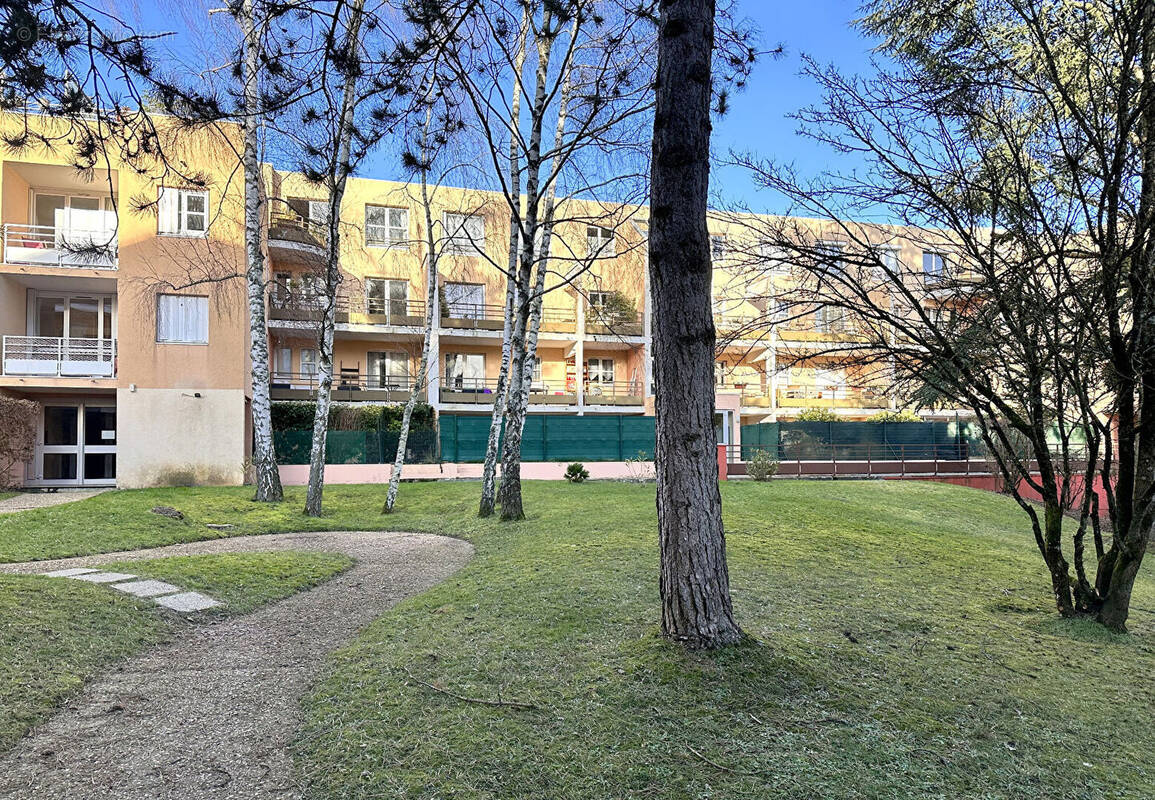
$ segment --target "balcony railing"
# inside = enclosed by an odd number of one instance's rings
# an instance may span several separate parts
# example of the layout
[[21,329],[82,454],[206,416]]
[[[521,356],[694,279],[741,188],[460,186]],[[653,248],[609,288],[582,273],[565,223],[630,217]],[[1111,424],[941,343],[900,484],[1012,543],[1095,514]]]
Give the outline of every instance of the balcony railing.
[[622,310],[603,310],[596,307],[591,307],[586,320],[586,332],[596,334],[607,334],[623,336],[639,336],[643,334],[644,328],[644,319],[642,313]]
[[[505,306],[499,305],[453,302],[443,302],[441,308],[441,327],[452,328],[473,328],[491,330],[500,330],[504,323]],[[543,308],[541,318],[541,330],[546,331],[573,331],[576,324],[576,312],[567,309]]]
[[64,338],[29,336],[4,336],[2,343],[3,374],[15,376],[66,377],[114,377],[116,373],[115,341],[110,339]]
[[402,324],[423,324],[425,315],[425,302],[421,300],[403,300],[368,297],[364,299],[365,313],[376,316],[384,316],[391,320],[396,319]]
[[885,392],[879,389],[836,386],[789,386],[779,389],[777,397],[778,406],[785,408],[886,408],[889,402]]
[[111,269],[117,266],[117,238],[115,216],[112,212],[90,212],[90,215],[97,215],[96,224],[51,226],[10,224],[3,225],[4,263],[15,264]]
[[304,245],[314,247],[323,247],[327,241],[327,232],[325,226],[309,221],[287,205],[271,204],[269,215],[269,230],[268,235],[270,242],[286,242],[293,245]]
[[[400,401],[408,399],[415,379],[407,375],[396,376],[365,373],[358,371],[338,369],[333,377],[332,394],[333,399],[348,401]],[[271,397],[284,400],[310,398],[316,394],[319,379],[316,372],[278,372],[273,375],[271,382]]]
[[586,381],[584,387],[584,400],[587,405],[641,405],[644,401],[642,383],[638,381],[612,381],[608,382]]

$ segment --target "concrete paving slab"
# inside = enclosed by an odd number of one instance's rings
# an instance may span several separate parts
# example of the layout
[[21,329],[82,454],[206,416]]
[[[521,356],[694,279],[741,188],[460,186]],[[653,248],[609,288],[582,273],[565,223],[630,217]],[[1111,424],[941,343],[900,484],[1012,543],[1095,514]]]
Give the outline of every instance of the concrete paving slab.
[[158,597],[155,601],[160,605],[181,612],[194,612],[223,605],[209,596],[196,592],[183,592],[183,593]]
[[100,572],[100,570],[93,568],[72,568],[68,569],[64,569],[47,572],[41,574],[48,577],[76,577],[82,575]]
[[113,572],[97,572],[71,576],[72,579],[86,581],[94,583],[113,583],[125,581],[138,577],[132,574]]
[[146,579],[114,584],[112,588],[139,597],[146,598],[181,592],[179,587],[163,581],[150,579]]

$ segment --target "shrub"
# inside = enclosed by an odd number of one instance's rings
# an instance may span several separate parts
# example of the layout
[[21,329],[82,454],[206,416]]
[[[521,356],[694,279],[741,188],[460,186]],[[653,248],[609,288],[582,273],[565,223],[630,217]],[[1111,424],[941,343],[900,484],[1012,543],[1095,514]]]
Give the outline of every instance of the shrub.
[[867,422],[878,423],[900,423],[913,422],[918,423],[926,421],[913,411],[906,409],[898,411],[892,411],[888,410],[879,412],[868,418]]
[[799,412],[795,418],[797,421],[808,422],[833,422],[840,421],[841,417],[832,410],[824,408],[808,408]]
[[[359,404],[335,403],[330,406],[329,424],[330,430],[399,431],[404,409],[404,404]],[[272,424],[274,431],[312,430],[316,406],[313,401],[277,401],[271,405]],[[434,430],[433,408],[428,403],[418,403],[414,409],[411,421],[411,430]]]
[[20,478],[14,474],[17,466],[30,461],[34,453],[38,425],[41,413],[41,405],[33,401],[0,395],[0,488],[9,488],[9,484],[19,486]]
[[590,474],[581,462],[574,462],[569,464],[565,473],[566,480],[572,483],[579,483],[583,482],[590,477]]
[[600,309],[593,310],[593,316],[603,323],[609,325],[633,323],[637,321],[637,311],[636,306],[632,300],[619,290],[614,290],[606,296]]
[[757,449],[753,453],[751,458],[747,464],[747,473],[754,481],[767,481],[776,475],[779,469],[779,462],[771,456],[767,450]]
[[654,481],[656,478],[654,466],[651,462],[651,456],[643,450],[639,450],[634,458],[625,460],[627,475],[626,480],[630,482],[643,483]]

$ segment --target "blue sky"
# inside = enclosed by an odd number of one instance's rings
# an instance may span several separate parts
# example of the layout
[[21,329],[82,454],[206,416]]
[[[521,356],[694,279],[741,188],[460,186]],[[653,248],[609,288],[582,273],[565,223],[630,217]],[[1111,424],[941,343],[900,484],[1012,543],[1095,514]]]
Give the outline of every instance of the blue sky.
[[[857,16],[858,3],[838,0],[813,0],[778,2],[774,0],[739,0],[741,9],[760,27],[765,45],[783,44],[786,53],[778,59],[765,58],[757,65],[746,90],[734,95],[730,113],[715,122],[713,141],[715,153],[722,157],[730,150],[751,151],[768,158],[794,164],[801,176],[813,175],[829,165],[836,154],[796,133],[797,123],[787,115],[821,100],[815,84],[799,75],[804,54],[849,73],[870,72],[870,52],[875,43],[862,37],[849,23]],[[712,177],[712,189],[727,200],[747,203],[752,210],[772,212],[785,210],[781,199],[756,189],[742,169],[720,167]]]
[[[813,175],[828,166],[835,153],[796,134],[797,123],[787,115],[821,100],[815,84],[799,75],[804,54],[853,74],[869,71],[872,42],[862,37],[850,24],[858,12],[858,0],[786,0],[737,0],[739,12],[754,21],[762,33],[762,43],[767,49],[779,43],[786,49],[782,58],[764,58],[756,65],[746,90],[733,95],[730,113],[715,122],[713,144],[716,156],[723,157],[732,149],[750,152],[779,161],[793,163],[801,176]],[[213,47],[214,36],[233,29],[226,19],[210,21],[205,9],[219,5],[211,0],[170,0],[162,5],[129,0],[130,16],[146,29],[176,31],[177,37],[165,45],[178,60],[204,63],[204,48]],[[713,188],[723,201],[744,203],[753,210],[773,212],[786,210],[782,198],[757,190],[743,170],[719,166],[713,177]],[[386,146],[360,172],[377,178],[399,178],[395,152]],[[220,58],[209,58],[208,63],[220,63]]]

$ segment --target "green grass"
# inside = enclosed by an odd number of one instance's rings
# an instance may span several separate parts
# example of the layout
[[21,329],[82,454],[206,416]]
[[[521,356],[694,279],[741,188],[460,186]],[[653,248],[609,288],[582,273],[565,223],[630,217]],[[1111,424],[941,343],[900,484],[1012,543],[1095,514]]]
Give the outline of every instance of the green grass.
[[[167,638],[181,625],[189,624],[147,600],[138,600],[110,588],[72,580],[34,576],[0,575],[0,708],[0,752],[6,750],[32,726],[42,720],[97,672]],[[353,562],[345,556],[326,553],[279,552],[245,554],[180,556],[108,565],[142,576],[168,580],[185,589],[202,590],[227,605],[212,615],[240,613],[315,585],[347,568]]]
[[[397,514],[380,516],[383,487],[328,487],[325,518],[311,521],[299,514],[304,492],[291,489],[289,503],[272,509],[249,502],[249,489],[116,492],[22,517],[35,523],[0,530],[0,558],[52,550],[104,550],[216,536],[204,523],[231,522],[237,535],[303,529],[385,529],[439,532],[466,537],[478,548],[475,558],[450,580],[392,610],[332,658],[328,673],[305,701],[305,722],[295,757],[314,798],[799,798],[1148,798],[1155,795],[1155,582],[1148,564],[1136,588],[1130,636],[1056,619],[1047,593],[1049,584],[1020,510],[994,494],[924,482],[774,482],[723,486],[733,589],[738,618],[755,642],[722,653],[688,655],[657,637],[657,552],[652,485],[526,483],[527,522],[510,526],[474,517],[478,484],[438,483],[403,486]],[[540,710],[525,711],[466,703],[421,685],[425,681],[462,696],[535,702]],[[158,503],[179,507],[189,518],[180,524],[147,513]]]
[[0,501],[6,500],[16,496],[19,492],[9,491],[0,491]]

